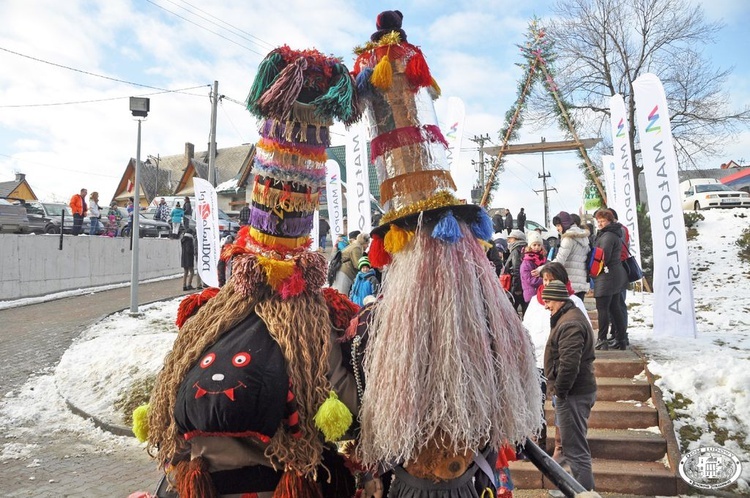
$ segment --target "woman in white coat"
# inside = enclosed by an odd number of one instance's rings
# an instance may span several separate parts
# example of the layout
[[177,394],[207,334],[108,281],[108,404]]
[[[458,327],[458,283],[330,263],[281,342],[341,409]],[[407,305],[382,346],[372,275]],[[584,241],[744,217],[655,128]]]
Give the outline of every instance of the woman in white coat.
[[561,236],[561,243],[552,261],[562,264],[565,268],[576,296],[582,301],[589,288],[587,261],[590,247],[588,230],[583,229],[575,225],[570,214],[563,210],[553,218],[553,222]]

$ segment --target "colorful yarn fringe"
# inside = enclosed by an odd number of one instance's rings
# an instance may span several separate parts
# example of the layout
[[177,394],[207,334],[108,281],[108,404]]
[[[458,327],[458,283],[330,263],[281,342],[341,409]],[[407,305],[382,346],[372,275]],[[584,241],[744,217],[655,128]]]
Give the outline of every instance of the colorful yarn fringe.
[[233,263],[233,274],[236,278],[232,279],[236,290],[246,296],[253,296],[262,295],[269,292],[278,294],[283,300],[307,292],[313,292],[321,288],[326,281],[327,263],[324,256],[320,254],[301,250],[296,255],[282,259],[278,259],[249,252],[235,256]]
[[377,136],[371,142],[371,148],[370,159],[374,162],[376,158],[386,153],[398,148],[425,142],[442,144],[446,149],[450,146],[437,125],[423,125],[420,127],[414,126],[398,128],[386,133]]

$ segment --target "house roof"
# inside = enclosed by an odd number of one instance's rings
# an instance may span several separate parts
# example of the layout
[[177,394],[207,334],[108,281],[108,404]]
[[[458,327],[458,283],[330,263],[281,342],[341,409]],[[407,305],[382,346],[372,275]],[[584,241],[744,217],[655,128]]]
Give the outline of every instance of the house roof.
[[[206,179],[208,175],[208,151],[202,151],[193,154],[191,159],[187,153],[156,157],[151,156],[145,161],[141,162],[140,189],[142,198],[146,197],[146,202],[151,202],[155,196],[174,195],[191,190],[190,179],[196,175],[202,178]],[[217,150],[216,157],[217,183],[221,184],[233,179],[239,180],[237,186],[240,190],[244,185],[240,180],[247,177],[242,175],[246,168],[246,164],[254,149],[253,145],[246,144]],[[119,182],[114,199],[122,202],[134,194],[127,191],[128,181],[134,181],[135,158],[131,158]],[[192,144],[187,143],[186,150],[192,150]]]
[[[37,198],[30,186],[24,177],[24,178],[12,180],[13,181],[0,182],[0,197],[14,196],[28,200],[36,200]],[[23,176],[25,175],[18,175]]]
[[9,195],[16,189],[20,182],[16,181],[9,181],[5,182],[0,182],[0,197],[5,197]]
[[[217,150],[215,165],[217,172],[217,192],[235,192],[245,187],[247,177],[246,172],[254,156],[255,146],[246,144],[239,146]],[[200,152],[195,155],[195,159],[185,168],[179,181],[174,187],[176,194],[183,194],[192,193],[193,186],[190,181],[192,177],[197,176],[204,179],[208,179],[208,153]],[[205,161],[198,161],[205,157]]]

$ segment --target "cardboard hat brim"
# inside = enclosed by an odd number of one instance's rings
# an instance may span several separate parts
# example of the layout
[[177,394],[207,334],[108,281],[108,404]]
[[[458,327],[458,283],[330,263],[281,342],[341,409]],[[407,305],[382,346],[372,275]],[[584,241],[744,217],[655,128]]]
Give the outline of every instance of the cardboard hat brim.
[[477,205],[471,204],[456,204],[422,211],[395,219],[374,228],[370,232],[372,236],[384,237],[392,225],[396,225],[403,229],[412,231],[416,230],[421,218],[422,225],[427,225],[437,223],[446,212],[451,211],[455,217],[469,224],[478,220],[483,208]]

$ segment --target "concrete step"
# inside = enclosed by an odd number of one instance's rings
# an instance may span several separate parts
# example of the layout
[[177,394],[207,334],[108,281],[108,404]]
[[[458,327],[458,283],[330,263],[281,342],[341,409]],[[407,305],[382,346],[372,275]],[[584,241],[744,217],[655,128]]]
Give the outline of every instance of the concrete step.
[[615,401],[624,400],[647,401],[651,396],[651,390],[648,381],[644,379],[613,377],[597,377],[597,401]]
[[[665,457],[667,449],[666,441],[661,434],[643,430],[621,429],[589,429],[587,438],[593,459],[601,459],[635,461],[658,461]],[[547,452],[551,455],[554,450],[554,440],[556,429],[553,425],[547,428]]]
[[[592,463],[594,474],[596,491],[623,494],[651,496],[675,496],[677,492],[677,476],[660,462],[643,462],[616,460],[594,459]],[[527,461],[519,461],[510,463],[511,474],[514,486],[519,490],[529,490],[556,489],[554,485],[539,472],[534,465]]]
[[[658,415],[656,409],[641,402],[596,401],[589,418],[589,429],[643,429],[658,426]],[[545,415],[548,425],[554,425],[554,408],[549,400],[545,405]]]
[[596,358],[594,365],[595,375],[598,377],[608,377],[631,378],[641,374],[644,370],[643,361],[631,350],[613,350],[609,351],[595,351]]

